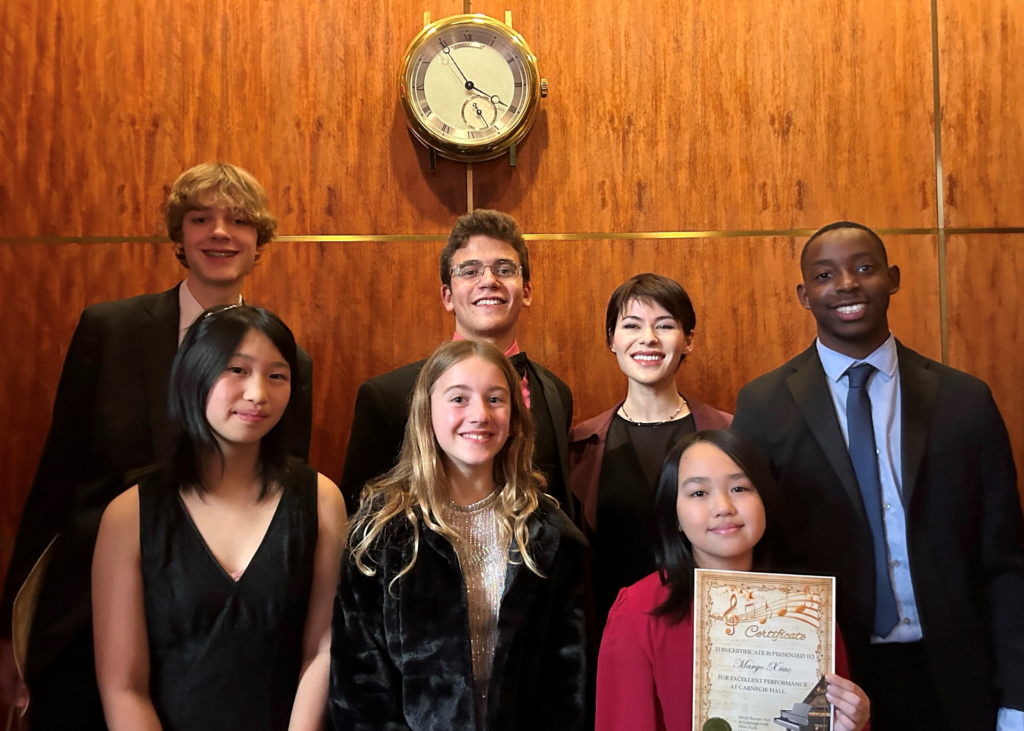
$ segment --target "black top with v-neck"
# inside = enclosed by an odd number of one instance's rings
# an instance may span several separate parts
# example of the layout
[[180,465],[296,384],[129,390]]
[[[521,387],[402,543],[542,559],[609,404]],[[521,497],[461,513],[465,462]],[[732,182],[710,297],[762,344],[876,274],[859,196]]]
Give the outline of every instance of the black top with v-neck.
[[293,466],[263,540],[237,583],[214,557],[184,506],[176,484],[157,476],[142,481],[139,486],[141,563],[150,658],[150,697],[165,731],[199,731],[237,728],[249,731],[286,731],[302,663],[302,641],[312,581],[317,531],[317,473],[306,465]]
[[696,431],[692,413],[675,421],[660,423],[656,425],[630,422],[615,414],[608,432],[598,488],[597,511],[597,525],[602,526],[595,537],[592,569],[598,636],[603,629],[608,614],[621,589],[631,585],[653,572],[656,568],[651,540],[651,521],[655,488],[666,455],[682,438]]

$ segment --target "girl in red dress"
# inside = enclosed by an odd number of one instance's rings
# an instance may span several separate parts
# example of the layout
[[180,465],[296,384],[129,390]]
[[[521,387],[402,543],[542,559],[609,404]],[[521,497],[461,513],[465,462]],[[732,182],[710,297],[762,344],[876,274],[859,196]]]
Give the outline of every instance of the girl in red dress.
[[[770,517],[775,482],[756,449],[739,436],[721,429],[695,433],[679,442],[667,455],[655,495],[654,517],[655,555],[658,571],[621,591],[609,614],[599,654],[597,692],[597,731],[692,731],[693,643],[692,607],[693,573],[695,568],[741,571],[771,570],[773,533]],[[863,691],[850,680],[841,635],[836,633],[836,674],[827,674],[828,698],[835,708],[835,731],[862,731],[869,718],[869,702]]]

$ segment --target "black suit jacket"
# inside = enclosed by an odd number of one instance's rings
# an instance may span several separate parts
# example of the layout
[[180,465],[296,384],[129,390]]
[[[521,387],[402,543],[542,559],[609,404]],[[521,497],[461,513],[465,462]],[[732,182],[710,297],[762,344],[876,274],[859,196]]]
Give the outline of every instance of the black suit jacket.
[[[415,381],[426,360],[420,360],[364,382],[359,388],[340,486],[350,515],[358,508],[360,492],[367,482],[384,474],[396,464],[403,441]],[[529,361],[527,378],[532,390],[539,384],[543,389],[555,438],[563,482],[568,492],[568,435],[573,412],[572,394],[568,386],[551,372],[533,361]],[[573,500],[564,499],[561,504],[569,516],[573,517]]]
[[415,564],[405,576],[395,579],[413,557],[412,527],[403,515],[392,520],[367,558],[377,573],[367,577],[346,559],[335,602],[332,624],[330,710],[337,731],[447,731],[479,727],[494,731],[574,731],[583,728],[585,658],[583,616],[583,564],[587,541],[563,513],[545,500],[530,517],[527,550],[544,577],[536,575],[514,554],[506,569],[505,588],[498,617],[486,719],[477,727],[466,592],[458,557],[450,541],[419,522],[420,543]]
[[[976,378],[926,358],[897,342],[902,408],[902,496],[913,586],[931,669],[952,729],[992,731],[999,706],[1024,709],[1024,533],[1016,471],[1006,428],[987,385]],[[788,541],[793,570],[837,576],[838,617],[848,649],[855,680],[870,687],[871,679],[865,656],[874,617],[874,579],[873,544],[858,486],[820,359],[814,345],[796,358],[745,386],[740,392],[732,429],[751,439],[769,458],[781,492],[780,522]]]
[[[26,675],[30,683],[91,620],[90,587],[91,556],[102,513],[111,500],[128,487],[133,474],[168,455],[171,437],[167,421],[168,388],[171,366],[178,347],[179,311],[178,286],[168,291],[93,305],[84,310],[69,347],[56,394],[51,424],[32,487],[26,500],[0,603],[0,632],[9,637],[13,600],[31,569],[52,539],[59,534],[40,593],[30,643]],[[293,452],[303,460],[308,459],[312,409],[312,360],[299,349],[299,369],[292,396],[296,431]]]

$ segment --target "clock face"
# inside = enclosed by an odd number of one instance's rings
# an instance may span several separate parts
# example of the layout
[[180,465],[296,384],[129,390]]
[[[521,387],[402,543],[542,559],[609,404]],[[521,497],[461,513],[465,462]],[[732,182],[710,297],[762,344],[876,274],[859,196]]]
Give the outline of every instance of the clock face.
[[477,159],[488,152],[495,156],[526,132],[535,117],[539,93],[536,60],[520,36],[507,26],[485,16],[457,16],[427,27],[411,44],[402,75],[402,92],[407,117],[413,130],[424,143],[438,148],[440,154],[460,158],[459,154]]

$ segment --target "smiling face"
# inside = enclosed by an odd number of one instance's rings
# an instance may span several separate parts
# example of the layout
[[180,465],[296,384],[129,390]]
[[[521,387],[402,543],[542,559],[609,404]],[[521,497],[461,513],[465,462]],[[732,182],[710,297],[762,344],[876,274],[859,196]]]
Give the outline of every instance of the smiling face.
[[868,232],[854,228],[841,228],[826,232],[810,243],[804,256],[803,282],[796,287],[800,304],[814,314],[819,339],[826,347],[854,358],[865,358],[889,338],[887,312],[890,296],[899,290],[900,278],[898,266],[888,266],[884,250]]
[[205,208],[187,212],[183,217],[181,247],[188,265],[190,278],[194,278],[205,286],[219,288],[227,287],[240,288],[244,278],[253,267],[257,253],[257,230],[249,221],[245,214],[220,202],[216,202]]
[[498,366],[478,356],[471,356],[454,364],[439,377],[432,387],[430,398],[432,427],[448,468],[453,467],[466,475],[481,470],[492,471],[494,460],[505,444],[508,437],[511,408],[511,396],[506,376]]
[[249,330],[211,390],[207,399],[206,412],[207,420],[222,448],[258,442],[279,422],[288,404],[291,392],[290,369],[282,354],[265,335],[257,330]]
[[[498,279],[491,268],[487,268],[480,279],[471,283],[454,276],[450,285],[442,285],[441,294],[446,311],[455,313],[457,333],[465,339],[490,342],[504,351],[514,340],[520,311],[531,304],[531,283],[524,282],[521,273],[510,279]],[[453,267],[474,261],[484,265],[493,265],[503,260],[518,266],[521,262],[514,248],[505,242],[484,235],[477,235],[470,238],[466,246],[458,250],[453,257]]]
[[618,317],[612,339],[611,350],[616,356],[620,369],[631,380],[648,385],[652,385],[673,379],[683,356],[691,352],[693,345],[693,334],[684,333],[681,324],[671,316],[667,310],[655,302],[643,300],[632,300],[626,304]]
[[764,505],[750,480],[740,467],[719,448],[707,442],[696,442],[682,454],[679,465],[676,511],[680,527],[691,545],[695,565],[700,568],[747,571],[752,568],[754,548],[764,535],[766,522]]

